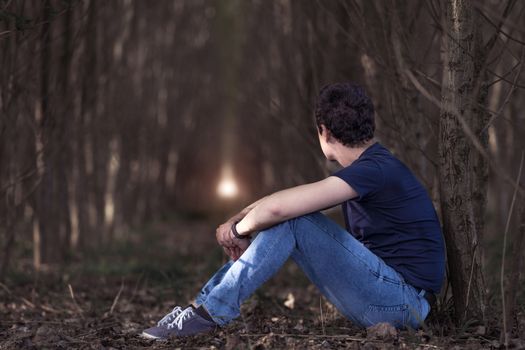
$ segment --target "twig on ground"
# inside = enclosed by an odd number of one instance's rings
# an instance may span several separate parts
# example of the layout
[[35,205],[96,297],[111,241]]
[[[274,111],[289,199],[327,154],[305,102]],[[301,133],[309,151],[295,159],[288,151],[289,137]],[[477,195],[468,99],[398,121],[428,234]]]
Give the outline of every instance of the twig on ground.
[[324,320],[322,304],[322,298],[320,295],[319,301],[320,313],[321,323],[323,335],[327,334],[325,333]]
[[144,271],[143,273],[142,271],[138,279],[137,280],[130,298],[128,302],[132,303],[130,302],[133,300],[137,292],[140,282],[141,282],[144,275]]
[[120,288],[116,296],[115,297],[112,305],[109,312],[110,316],[113,313],[114,309],[116,306],[118,302],[120,296],[123,290],[124,286],[124,282],[122,281]]
[[[356,337],[343,334],[329,335],[306,334],[277,333],[273,333],[274,336],[283,337],[287,337],[310,338],[339,338],[351,340],[356,341],[362,341],[379,342],[376,340],[369,340],[366,338],[360,337]],[[241,337],[261,337],[268,336],[268,334],[264,334],[240,334]]]
[[[244,315],[241,314],[241,317],[245,331],[248,333],[249,330],[245,319]],[[248,349],[253,349],[254,347],[250,338],[248,338]]]
[[37,320],[11,320],[0,320],[0,324],[51,324],[64,325],[64,321],[57,321]]
[[70,343],[83,344],[90,344],[91,342],[92,341],[82,340],[76,339],[67,335],[63,334],[60,336],[66,340]]
[[68,284],[68,288],[69,288],[70,295],[74,304],[77,309],[77,311],[81,317],[82,318],[84,318],[83,311],[77,303],[75,297],[71,284]]
[[122,324],[121,323],[120,321],[113,321],[104,324],[95,328],[91,329],[87,332],[76,335],[77,338],[82,338],[95,334],[100,331],[104,329],[112,327],[118,325]]
[[61,312],[49,306],[45,305],[40,305],[40,308],[44,310],[45,311],[53,313],[59,313]]
[[22,302],[26,305],[33,309],[36,308],[35,304],[34,304],[27,299],[23,297],[21,297]]
[[4,284],[0,282],[0,287],[6,291],[7,293],[11,295],[12,293],[8,287]]
[[[505,293],[504,283],[505,271],[506,247],[507,241],[507,237],[513,210],[517,194],[518,187],[515,187],[511,203],[507,217],[503,239],[502,257],[500,279],[500,283],[502,303],[503,322],[504,342],[506,349],[508,349],[509,342],[508,341],[509,336],[507,328],[506,306]],[[524,151],[522,151],[519,169],[516,181],[519,184],[523,167],[524,157]]]

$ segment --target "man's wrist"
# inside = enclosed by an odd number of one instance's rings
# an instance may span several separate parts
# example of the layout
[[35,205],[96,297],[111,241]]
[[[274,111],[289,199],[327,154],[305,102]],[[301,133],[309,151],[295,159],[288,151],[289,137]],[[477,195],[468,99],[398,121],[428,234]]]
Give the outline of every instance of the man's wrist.
[[247,239],[251,238],[249,233],[247,234],[243,234],[238,231],[236,226],[239,222],[240,221],[236,221],[232,224],[231,229],[231,230],[234,236],[239,239]]

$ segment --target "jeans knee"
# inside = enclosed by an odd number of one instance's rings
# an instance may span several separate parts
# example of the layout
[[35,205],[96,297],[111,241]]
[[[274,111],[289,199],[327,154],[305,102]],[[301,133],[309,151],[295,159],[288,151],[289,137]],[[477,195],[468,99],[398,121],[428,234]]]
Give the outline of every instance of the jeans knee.
[[309,223],[318,221],[324,216],[319,212],[313,212],[311,213],[305,214],[294,218],[289,220],[288,220],[294,229],[299,223],[309,222]]
[[301,230],[296,229],[298,225],[305,223],[317,222],[324,217],[321,213],[317,212],[307,214],[292,218],[284,221],[264,230],[263,230],[258,234],[263,234],[273,232],[277,231],[282,232],[290,232],[294,234]]

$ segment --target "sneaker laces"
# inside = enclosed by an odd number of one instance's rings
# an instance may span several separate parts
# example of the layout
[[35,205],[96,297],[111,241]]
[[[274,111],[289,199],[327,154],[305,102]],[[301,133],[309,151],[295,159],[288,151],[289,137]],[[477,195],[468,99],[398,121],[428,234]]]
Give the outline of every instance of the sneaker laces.
[[158,327],[168,324],[169,324],[184,310],[179,306],[175,306],[172,311],[167,314],[159,321],[158,320],[157,326],[160,326]]
[[195,315],[195,314],[192,307],[188,307],[179,314],[176,317],[172,322],[168,324],[167,328],[170,329],[174,327],[176,325],[179,330],[182,330],[184,321],[190,318]]

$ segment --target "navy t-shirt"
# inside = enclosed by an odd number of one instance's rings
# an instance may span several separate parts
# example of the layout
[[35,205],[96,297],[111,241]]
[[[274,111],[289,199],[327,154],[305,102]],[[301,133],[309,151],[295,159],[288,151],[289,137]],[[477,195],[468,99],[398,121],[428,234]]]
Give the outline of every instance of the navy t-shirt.
[[351,165],[336,172],[331,176],[337,176],[346,182],[358,193],[357,197],[342,204],[347,230],[369,249],[402,275],[407,282],[415,287],[438,293],[441,288],[445,266],[445,257],[444,244],[439,221],[431,201],[425,189],[408,168],[385,148],[378,141],[364,151]]

